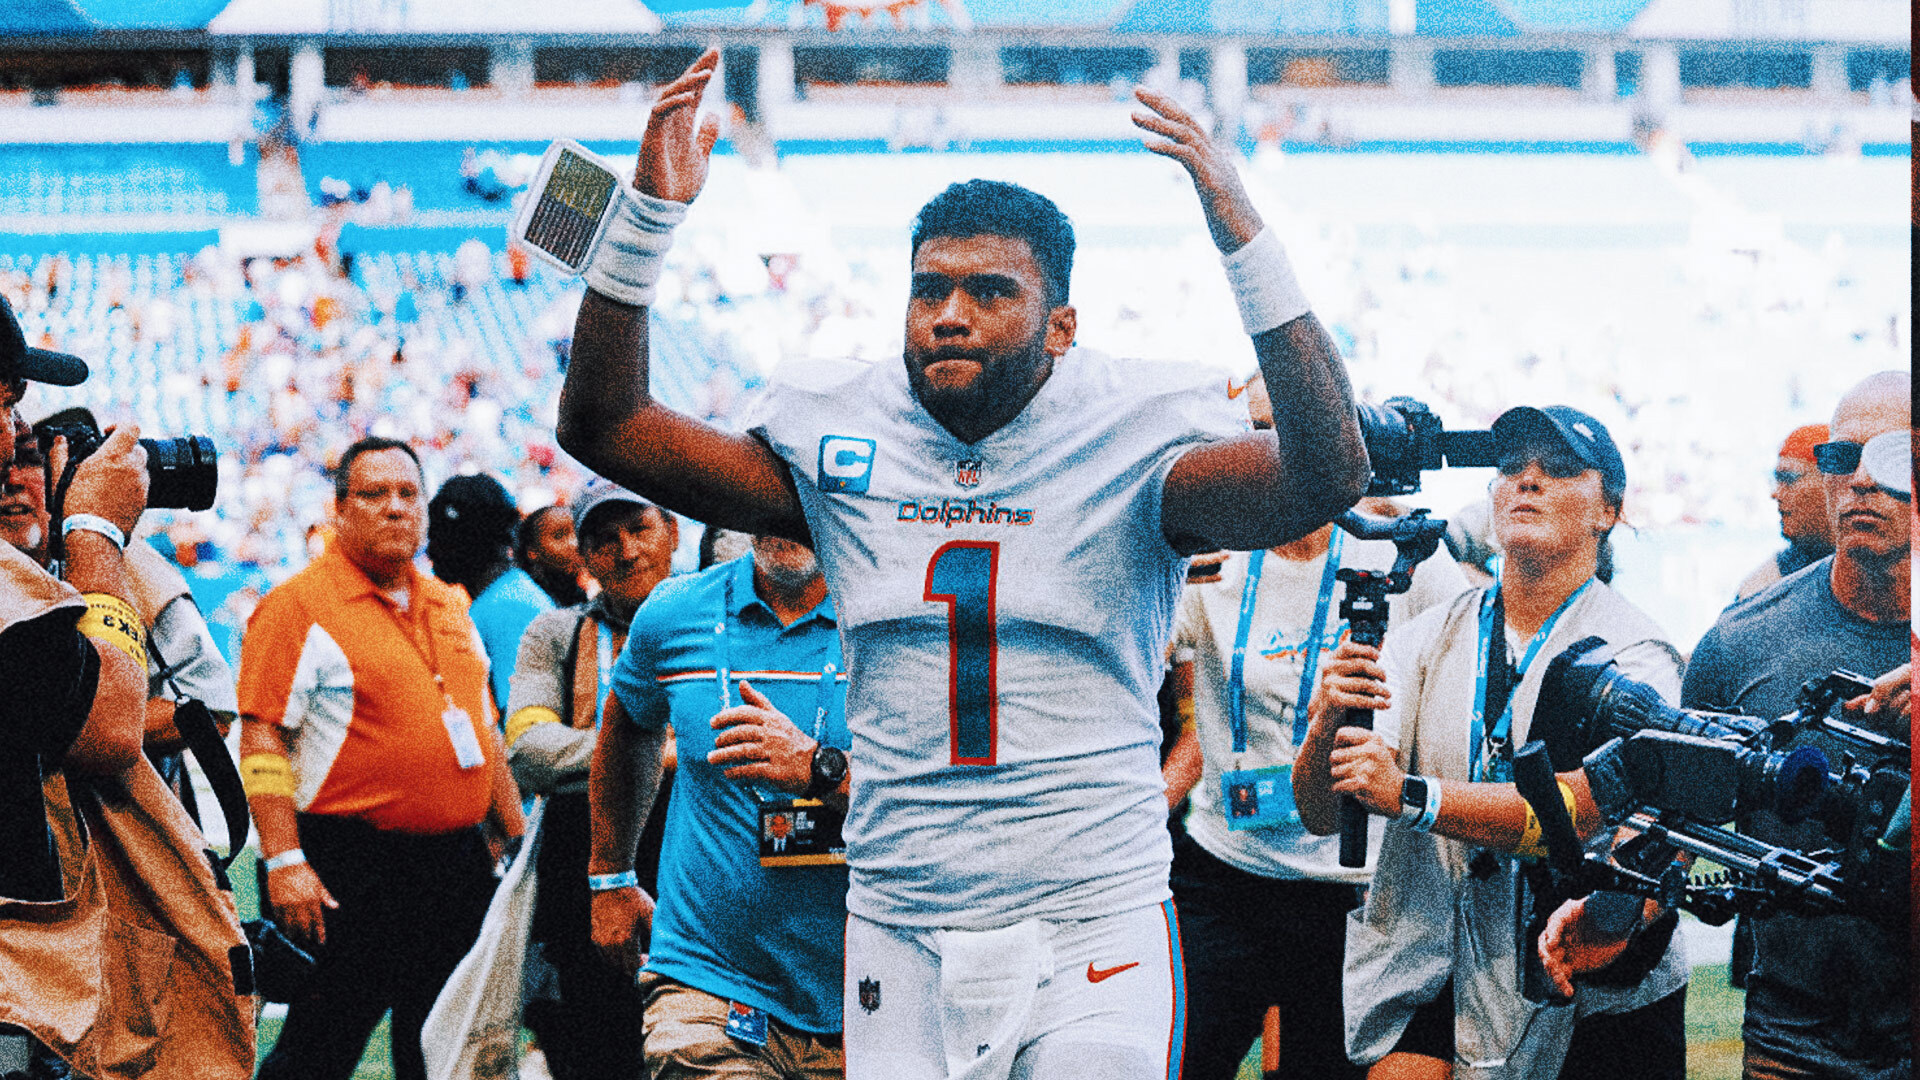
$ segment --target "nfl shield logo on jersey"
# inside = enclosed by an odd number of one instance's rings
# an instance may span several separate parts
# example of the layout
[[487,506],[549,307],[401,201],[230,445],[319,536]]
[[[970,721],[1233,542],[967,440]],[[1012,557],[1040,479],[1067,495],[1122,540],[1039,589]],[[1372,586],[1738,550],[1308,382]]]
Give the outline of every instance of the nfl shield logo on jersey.
[[960,460],[955,462],[955,482],[959,487],[969,489],[977,487],[981,478],[982,461],[976,460]]
[[881,1002],[879,981],[869,978],[863,978],[858,985],[858,1002],[865,1012],[870,1013],[877,1011]]

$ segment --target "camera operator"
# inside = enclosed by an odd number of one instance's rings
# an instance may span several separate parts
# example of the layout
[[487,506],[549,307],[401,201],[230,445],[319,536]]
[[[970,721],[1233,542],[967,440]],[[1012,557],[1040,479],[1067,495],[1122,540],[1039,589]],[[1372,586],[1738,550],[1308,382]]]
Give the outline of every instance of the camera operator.
[[[1910,622],[1911,470],[1876,468],[1863,447],[1878,435],[1906,436],[1911,422],[1910,381],[1907,372],[1882,372],[1858,383],[1841,399],[1832,418],[1830,440],[1813,448],[1836,544],[1835,552],[1726,611],[1696,647],[1686,678],[1682,705],[1773,717],[1791,710],[1803,682],[1839,667],[1873,677],[1874,691],[1846,704],[1849,722],[1906,739],[1910,728]],[[1911,1075],[1909,954],[1895,931],[1860,917],[1776,914],[1753,920],[1756,953],[1745,1002],[1745,1075],[1750,1078],[1878,1078]],[[1739,822],[1739,830],[1765,842],[1805,850],[1830,846],[1816,821],[1791,826],[1769,811]],[[1837,747],[1812,734],[1804,737],[1836,756]]]
[[[139,761],[146,690],[144,647],[123,566],[124,542],[144,508],[148,479],[136,429],[120,428],[76,469],[66,497],[66,580],[64,584],[11,545],[0,544],[0,1072],[54,1075],[50,1054],[69,1061],[82,1054],[107,993],[101,976],[102,900],[96,878],[87,872],[79,822],[63,774],[115,775]],[[27,380],[70,386],[85,380],[87,368],[78,358],[28,347],[9,307],[0,303],[0,460],[12,485],[16,433],[22,426],[17,411]],[[54,465],[64,468],[66,446],[56,444]]]
[[[146,706],[145,747],[151,762],[197,823],[200,817],[182,753],[186,741],[174,725],[175,689],[206,704],[222,738],[230,728],[236,710],[234,673],[219,651],[180,571],[148,544],[131,544],[123,555],[131,601],[149,635],[149,685]],[[16,427],[13,464],[10,475],[0,478],[0,538],[45,567],[52,557],[51,517],[47,501],[48,473],[36,430],[22,425]]]
[[[1677,692],[1681,660],[1656,624],[1596,578],[1602,548],[1618,517],[1625,486],[1624,464],[1604,425],[1575,409],[1510,409],[1493,424],[1499,474],[1491,485],[1494,531],[1506,555],[1499,580],[1397,627],[1382,651],[1347,641],[1330,657],[1310,707],[1312,723],[1292,774],[1302,823],[1321,835],[1337,829],[1340,794],[1354,797],[1372,813],[1389,816],[1366,906],[1348,921],[1344,986],[1348,1053],[1376,1078],[1625,1076],[1679,1080],[1684,1075],[1684,959],[1664,933],[1636,934],[1649,906],[1632,905],[1612,936],[1583,918],[1566,935],[1574,971],[1594,971],[1619,959],[1604,984],[1583,981],[1570,1008],[1549,1008],[1527,1001],[1521,987],[1519,862],[1513,853],[1540,854],[1541,827],[1512,782],[1512,756],[1531,739],[1544,737],[1551,717],[1533,715],[1542,677],[1555,653],[1577,639],[1596,634],[1620,647],[1619,662],[1665,693]],[[1561,773],[1559,790],[1584,836],[1600,824],[1582,772]],[[1349,709],[1376,709],[1374,730],[1342,725]]]

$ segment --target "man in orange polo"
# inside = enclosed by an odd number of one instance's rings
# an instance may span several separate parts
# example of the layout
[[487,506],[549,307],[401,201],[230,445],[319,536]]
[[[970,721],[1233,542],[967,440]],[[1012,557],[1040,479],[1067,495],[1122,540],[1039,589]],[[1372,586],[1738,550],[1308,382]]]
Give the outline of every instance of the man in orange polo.
[[268,899],[280,923],[319,950],[319,964],[258,1075],[269,1080],[348,1080],[380,1016],[392,1009],[392,1058],[397,1080],[424,1080],[420,1027],[445,981],[476,936],[494,886],[491,844],[524,831],[518,798],[492,724],[485,656],[462,593],[414,569],[424,532],[424,484],[418,459],[405,443],[370,437],[348,447],[335,474],[337,535],[313,564],[263,597],[247,626],[239,669],[242,768],[267,870]]

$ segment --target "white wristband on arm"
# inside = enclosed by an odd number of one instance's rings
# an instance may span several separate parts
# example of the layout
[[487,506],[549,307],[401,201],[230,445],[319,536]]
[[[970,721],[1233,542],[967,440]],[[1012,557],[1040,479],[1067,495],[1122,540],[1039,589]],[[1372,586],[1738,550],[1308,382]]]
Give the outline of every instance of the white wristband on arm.
[[613,216],[583,275],[591,289],[617,301],[634,306],[651,306],[655,297],[655,288],[675,228],[684,220],[689,205],[646,195],[623,187],[609,213]]
[[292,866],[304,864],[308,861],[302,849],[297,847],[268,858],[264,860],[264,865],[269,872],[275,871]]
[[1247,334],[1256,336],[1307,314],[1312,309],[1299,285],[1283,245],[1271,227],[1265,227],[1255,238],[1222,259]]
[[62,524],[62,536],[68,535],[76,531],[89,531],[104,536],[123,552],[127,546],[127,536],[117,525],[106,519],[97,515],[82,513],[74,513],[66,516]]

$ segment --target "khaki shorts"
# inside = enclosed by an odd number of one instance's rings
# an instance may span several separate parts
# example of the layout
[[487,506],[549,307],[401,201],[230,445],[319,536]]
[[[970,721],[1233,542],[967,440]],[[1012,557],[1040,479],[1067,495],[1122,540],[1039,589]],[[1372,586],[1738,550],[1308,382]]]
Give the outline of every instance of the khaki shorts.
[[839,1035],[822,1036],[799,1031],[769,1018],[767,1046],[758,1047],[729,1035],[724,1031],[730,1002],[657,974],[644,973],[638,984],[645,1001],[644,1045],[647,1074],[654,1080],[842,1080],[844,1064]]

